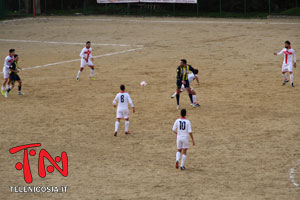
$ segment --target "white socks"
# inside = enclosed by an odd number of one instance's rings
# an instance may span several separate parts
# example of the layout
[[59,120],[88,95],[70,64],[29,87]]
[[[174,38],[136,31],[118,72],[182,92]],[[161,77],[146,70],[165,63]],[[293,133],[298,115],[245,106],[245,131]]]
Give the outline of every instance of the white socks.
[[116,121],[115,124],[115,132],[117,132],[119,127],[119,121]]
[[180,157],[181,153],[177,151],[176,156],[176,162],[179,162]]
[[125,132],[128,132],[129,126],[129,121],[125,121]]
[[90,71],[90,77],[94,77],[94,70],[92,68]]
[[193,103],[196,104],[196,95],[194,95],[192,96],[193,100]]
[[[125,132],[128,132],[129,128],[129,121],[125,121]],[[115,124],[115,132],[118,132],[118,130],[120,122],[118,121],[116,121]]]
[[185,166],[184,165],[184,163],[186,159],[186,155],[184,154],[183,153],[181,163],[181,167]]
[[282,75],[285,81],[286,79],[287,81],[287,77],[285,73],[283,74]]
[[293,74],[290,74],[290,82],[293,83]]
[[81,71],[79,70],[77,74],[77,78],[81,77],[80,76]]
[[1,89],[3,92],[5,89],[5,88],[2,84]]

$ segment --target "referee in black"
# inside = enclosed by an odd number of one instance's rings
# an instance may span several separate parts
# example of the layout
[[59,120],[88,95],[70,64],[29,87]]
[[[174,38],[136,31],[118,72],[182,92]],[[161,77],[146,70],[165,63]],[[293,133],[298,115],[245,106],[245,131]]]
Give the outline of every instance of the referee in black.
[[21,79],[18,74],[19,71],[20,73],[21,68],[18,67],[18,63],[19,57],[16,53],[14,56],[14,60],[10,67],[10,71],[9,82],[8,84],[10,85],[10,84],[13,86],[7,89],[7,95],[11,90],[11,88],[12,90],[14,86],[16,81],[17,81],[19,85],[18,86],[18,95],[23,95],[23,93],[21,91],[22,87],[22,83]]
[[180,60],[180,64],[177,68],[177,92],[176,96],[177,104],[177,109],[181,108],[180,107],[180,90],[183,84],[186,89],[189,95],[191,103],[193,104],[193,102],[192,93],[190,88],[190,84],[188,80],[188,75],[190,70],[193,73],[195,73],[195,69],[190,65],[188,65],[186,59],[182,59]]

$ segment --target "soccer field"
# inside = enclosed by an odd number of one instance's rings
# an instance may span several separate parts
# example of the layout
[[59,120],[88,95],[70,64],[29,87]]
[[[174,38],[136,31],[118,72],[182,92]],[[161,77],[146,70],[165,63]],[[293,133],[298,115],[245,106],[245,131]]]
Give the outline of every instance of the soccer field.
[[[61,17],[31,18],[0,22],[0,54],[3,61],[10,48],[15,48],[20,58],[19,65],[25,69],[19,74],[22,79],[24,96],[18,96],[16,87],[7,98],[0,97],[1,118],[0,125],[0,193],[1,199],[151,199],[255,200],[299,200],[300,188],[293,184],[290,177],[290,169],[295,168],[293,180],[300,185],[300,167],[296,165],[300,157],[300,66],[294,70],[295,87],[282,86],[281,66],[283,57],[272,55],[282,49],[285,40],[289,40],[300,58],[300,20],[267,19],[261,20],[176,18],[83,17]],[[176,90],[176,69],[181,58],[187,59],[188,63],[199,70],[200,87],[193,83],[201,108],[190,108],[187,92],[181,95],[181,108],[187,108],[187,117],[191,122],[196,145],[188,151],[185,171],[175,170],[176,139],[171,130],[174,122],[179,116],[175,100],[169,98]],[[29,157],[33,183],[26,185],[22,171],[16,171],[15,164],[23,159],[23,153],[10,154],[9,149],[16,146],[41,142],[42,147],[54,157],[65,151],[68,155],[68,177],[63,177],[57,170],[43,178],[38,177],[38,157]],[[124,120],[120,124],[118,137],[113,137],[116,111],[112,103],[121,83],[125,85],[136,107],[136,113],[130,113],[130,125],[131,135],[124,135]],[[96,81],[89,80],[89,68],[85,68],[79,81],[75,80],[80,64],[79,53],[88,39],[92,42]],[[68,186],[67,193],[16,194],[10,192],[10,186],[29,186]],[[143,88],[139,85],[142,80],[149,84]]]

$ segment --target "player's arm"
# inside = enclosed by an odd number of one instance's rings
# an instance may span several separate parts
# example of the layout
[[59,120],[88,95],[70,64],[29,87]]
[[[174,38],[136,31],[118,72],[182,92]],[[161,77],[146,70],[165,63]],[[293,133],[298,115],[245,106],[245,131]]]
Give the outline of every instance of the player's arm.
[[83,58],[84,58],[84,50],[83,48],[80,54],[80,57]]
[[11,66],[7,63],[9,63],[9,59],[7,58],[6,58],[4,63],[4,67],[9,69],[10,67]]
[[194,74],[195,74],[195,70],[190,64],[189,66],[189,70]]
[[176,120],[173,126],[172,130],[177,136],[177,120]]
[[128,95],[128,101],[133,110],[133,113],[135,113],[135,108],[132,100],[129,94]]
[[92,54],[92,47],[91,50],[90,57],[93,62],[94,60],[94,58]]
[[113,106],[116,107],[117,105],[118,93],[113,101]]
[[177,80],[181,81],[180,67],[177,67]]
[[284,50],[283,48],[280,52],[276,53],[273,54],[275,55],[281,55],[284,51]]
[[195,146],[195,143],[194,138],[192,132],[191,124],[190,121],[187,125],[188,131],[190,136],[192,140],[193,146]]
[[195,78],[196,80],[198,85],[200,85],[199,79],[197,74],[196,73]]
[[189,134],[192,140],[193,146],[195,146],[195,143],[192,132],[189,133]]

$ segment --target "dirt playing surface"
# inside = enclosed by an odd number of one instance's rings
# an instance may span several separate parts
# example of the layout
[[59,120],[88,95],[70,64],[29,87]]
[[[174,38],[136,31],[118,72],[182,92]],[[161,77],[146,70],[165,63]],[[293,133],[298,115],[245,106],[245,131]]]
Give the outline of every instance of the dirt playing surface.
[[[300,159],[300,70],[295,68],[295,87],[282,86],[281,67],[283,56],[274,57],[273,52],[279,52],[283,47],[283,42],[288,38],[300,59],[300,20],[239,20],[229,19],[93,17],[89,17],[52,17],[0,22],[0,54],[3,61],[10,48],[15,48],[20,57],[19,65],[25,68],[42,66],[38,68],[25,70],[19,74],[24,82],[23,89],[25,96],[18,96],[16,87],[7,99],[0,98],[1,117],[0,128],[0,158],[1,199],[189,199],[278,200],[295,200],[300,198],[300,188],[291,183],[289,171]],[[188,94],[181,94],[181,108],[187,108],[196,143],[188,152],[185,171],[175,170],[176,141],[171,129],[174,122],[179,116],[175,100],[171,100],[170,96],[175,90],[176,68],[181,58],[186,58],[189,64],[199,69],[200,87],[193,83],[201,108],[190,108]],[[42,193],[38,194],[18,194],[10,192],[10,186],[28,186],[24,180],[22,172],[15,169],[15,164],[23,159],[23,151],[12,155],[8,151],[12,147],[33,143],[42,143],[42,148],[35,148],[37,152],[44,147],[53,157],[66,150],[68,157],[69,174],[64,178],[57,170],[52,174],[48,173],[45,179],[38,177],[37,156],[29,158],[33,179],[32,186],[68,186],[68,192],[57,194]],[[112,102],[122,83],[126,85],[136,107],[136,114],[131,114],[130,129],[132,134],[127,137],[124,133],[124,121],[121,122],[118,137],[113,137],[115,114]],[[84,45],[67,43],[83,43],[88,40],[92,41],[94,56],[105,55],[94,60],[96,81],[89,80],[89,69],[85,69],[79,82],[75,81],[76,74],[79,68],[79,54]],[[300,167],[295,167],[298,171],[293,178],[300,184]],[[138,84],[145,80],[148,84],[144,89]],[[71,61],[62,64],[41,66],[64,61]],[[25,41],[7,41],[8,39]],[[48,43],[52,41],[64,43]]]

